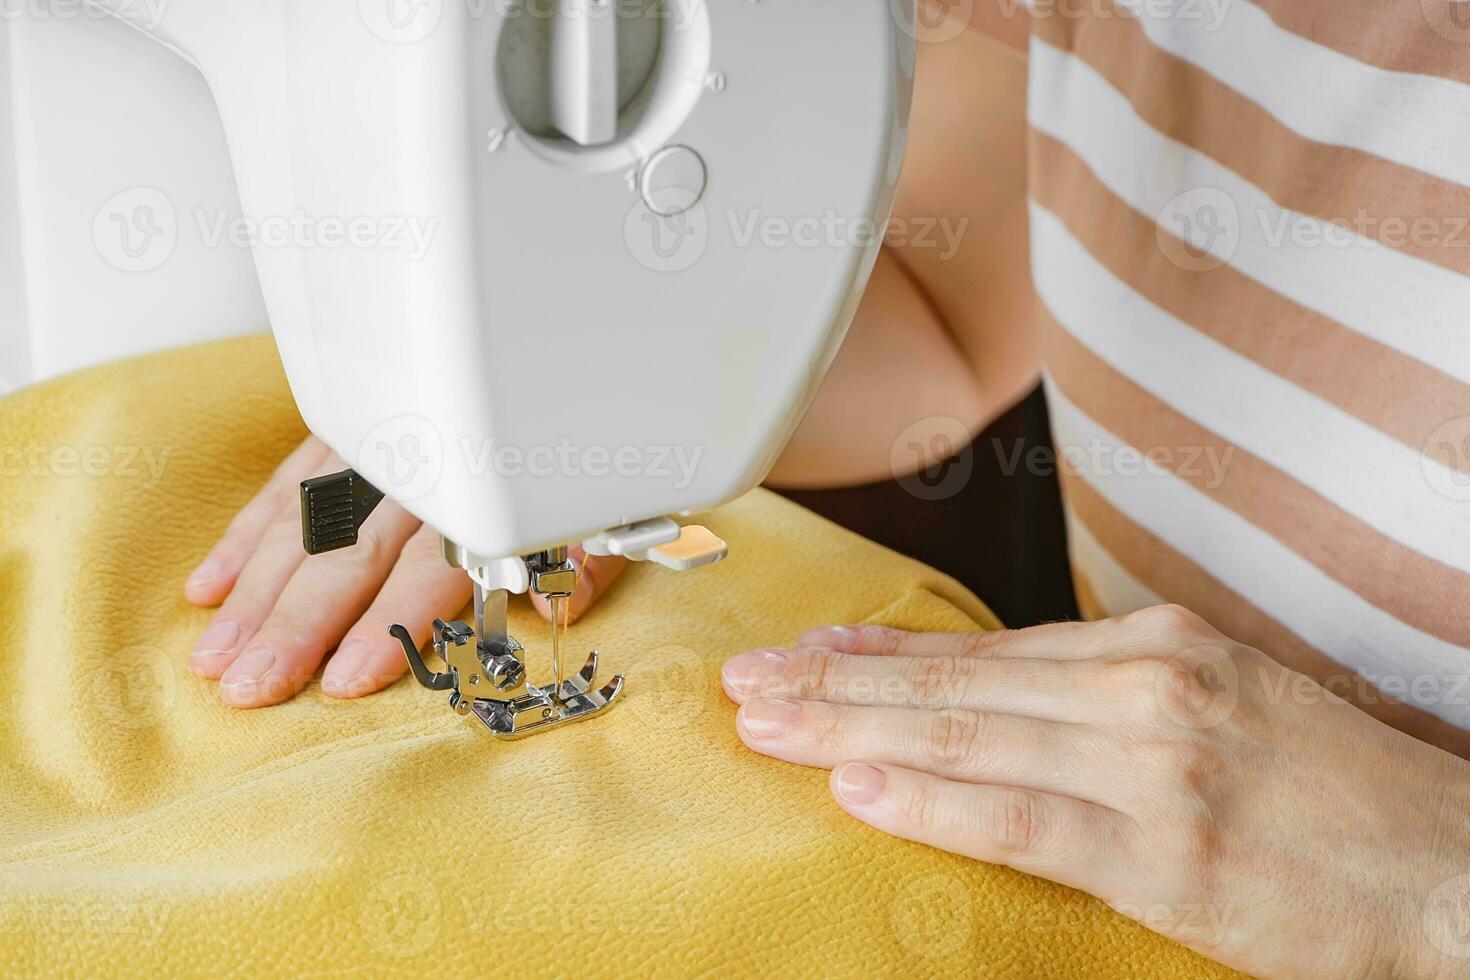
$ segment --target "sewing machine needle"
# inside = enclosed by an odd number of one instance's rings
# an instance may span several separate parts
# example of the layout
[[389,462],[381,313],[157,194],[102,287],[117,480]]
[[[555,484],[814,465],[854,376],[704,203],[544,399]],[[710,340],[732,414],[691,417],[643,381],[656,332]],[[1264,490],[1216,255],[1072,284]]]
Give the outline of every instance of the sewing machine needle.
[[563,664],[562,647],[564,638],[562,604],[570,600],[558,596],[550,598],[552,645],[552,656],[554,679],[552,698],[557,705],[563,704]]

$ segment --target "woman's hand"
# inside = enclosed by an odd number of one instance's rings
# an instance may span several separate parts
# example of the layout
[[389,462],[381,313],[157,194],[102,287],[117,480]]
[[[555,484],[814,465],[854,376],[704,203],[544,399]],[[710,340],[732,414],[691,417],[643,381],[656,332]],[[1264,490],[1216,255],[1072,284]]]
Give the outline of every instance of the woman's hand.
[[[472,597],[468,575],[444,563],[438,535],[388,499],[383,502],[363,526],[357,546],[309,558],[302,548],[298,485],[305,479],[342,470],[346,465],[315,438],[308,438],[281,466],[257,496],[238,514],[220,541],[187,580],[184,595],[196,606],[221,607],[191,653],[191,667],[202,677],[219,680],[221,698],[236,707],[259,707],[283,702],[304,687],[329,651],[334,651],[322,677],[323,691],[336,698],[358,697],[384,688],[407,670],[401,646],[387,634],[390,624],[403,623],[420,644],[427,643],[434,619],[455,617]],[[592,558],[569,605],[571,620],[578,617],[622,571],[622,560]],[[543,616],[550,615],[545,599],[533,597]]]
[[1082,888],[1154,929],[1234,967],[1263,975],[1430,975],[1470,969],[1462,904],[1470,887],[1470,764],[1381,724],[1254,649],[1232,642],[1185,609],[1163,606],[1102,623],[1049,625],[1010,633],[911,634],[877,628],[828,627],[805,633],[796,649],[759,650],[734,657],[723,669],[725,689],[740,706],[736,727],[747,746],[775,759],[832,769],[831,790],[844,810],[882,831]]

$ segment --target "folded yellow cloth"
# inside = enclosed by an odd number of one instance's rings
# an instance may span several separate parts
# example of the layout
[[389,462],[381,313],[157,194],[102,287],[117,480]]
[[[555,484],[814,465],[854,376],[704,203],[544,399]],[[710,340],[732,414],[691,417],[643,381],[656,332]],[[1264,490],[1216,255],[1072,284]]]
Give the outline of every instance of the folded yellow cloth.
[[[378,696],[346,703],[325,698],[315,684],[286,705],[247,713],[228,708],[185,664],[207,615],[183,603],[180,582],[237,509],[304,433],[268,338],[247,338],[101,367],[0,401],[0,923],[0,974],[351,973],[682,975],[694,973],[1177,976],[1223,973],[1075,891],[884,836],[844,815],[829,799],[826,773],[753,756],[737,740],[718,665],[740,649],[787,642],[812,623],[870,621],[917,629],[995,627],[991,614],[954,582],[761,491],[708,516],[733,547],[726,563],[684,575],[638,566],[571,635],[575,645],[597,644],[608,668],[628,674],[625,700],[604,717],[519,743],[500,743],[408,678]],[[513,630],[540,645],[546,629],[526,607],[515,610]]]

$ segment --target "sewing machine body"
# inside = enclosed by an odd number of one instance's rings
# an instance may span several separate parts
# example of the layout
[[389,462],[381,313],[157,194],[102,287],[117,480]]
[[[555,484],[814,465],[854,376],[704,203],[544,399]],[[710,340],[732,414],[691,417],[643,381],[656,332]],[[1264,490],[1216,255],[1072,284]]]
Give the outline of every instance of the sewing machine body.
[[[709,508],[737,496],[762,479],[806,407],[838,346],[874,259],[901,160],[913,45],[889,0],[844,3],[667,0],[658,48],[627,105],[620,97],[608,141],[582,146],[548,125],[512,79],[529,58],[526,24],[544,16],[517,2],[366,0],[356,3],[178,0],[156,9],[138,0],[102,0],[102,4],[199,67],[218,107],[245,218],[278,240],[251,242],[260,288],[298,405],[308,425],[364,477],[458,544],[479,555],[515,555],[574,541],[642,519]],[[687,211],[664,217],[649,209],[650,196],[694,192]],[[814,225],[837,229],[801,238]]]
[[[565,546],[586,540],[590,551],[690,568],[724,556],[724,544],[666,519],[726,503],[762,480],[808,406],[856,308],[879,248],[900,169],[913,76],[912,10],[908,0],[358,0],[351,2],[268,0],[87,0],[87,12],[105,11],[197,69],[209,87],[232,168],[244,234],[193,247],[206,228],[134,168],[94,207],[91,260],[75,272],[156,285],[158,305],[209,301],[167,270],[182,261],[209,267],[244,238],[297,405],[309,427],[353,468],[313,499],[303,487],[307,547],[350,544],[364,515],[363,487],[396,501],[444,535],[448,559],[470,570],[478,589],[475,659],[452,669],[459,699],[477,670],[521,648],[504,633],[504,595],[531,590],[565,597],[575,576]],[[45,316],[56,289],[54,234],[30,215],[16,248],[28,259],[29,316]],[[40,128],[11,125],[14,158],[34,165]],[[10,55],[57,24],[9,23]],[[550,695],[563,709],[560,667],[553,688],[533,688],[524,677],[503,698]],[[445,624],[438,637],[464,636],[463,624]],[[91,160],[95,188],[107,160]]]

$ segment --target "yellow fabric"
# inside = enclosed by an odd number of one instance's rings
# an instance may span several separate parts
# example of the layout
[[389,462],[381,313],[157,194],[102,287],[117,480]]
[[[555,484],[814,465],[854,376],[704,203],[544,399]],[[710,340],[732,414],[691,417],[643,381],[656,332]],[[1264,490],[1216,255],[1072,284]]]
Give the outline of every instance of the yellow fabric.
[[[638,567],[571,636],[629,675],[625,702],[601,719],[516,744],[500,743],[407,679],[379,696],[345,704],[325,698],[315,684],[283,707],[235,712],[187,670],[186,655],[207,616],[182,602],[180,581],[237,508],[303,434],[268,339],[254,337],[106,366],[0,402],[0,973],[279,973],[379,975],[417,969],[471,977],[493,971],[682,975],[706,971],[789,974],[1213,975],[1215,968],[1079,893],[885,836],[846,817],[829,799],[826,773],[761,759],[739,745],[717,675],[722,659],[747,647],[789,642],[802,626],[865,620],[924,630],[995,625],[982,605],[951,580],[839,529],[767,493],[756,493],[708,517],[733,548],[726,563],[685,575]],[[520,607],[512,628],[539,646],[546,628]]]

